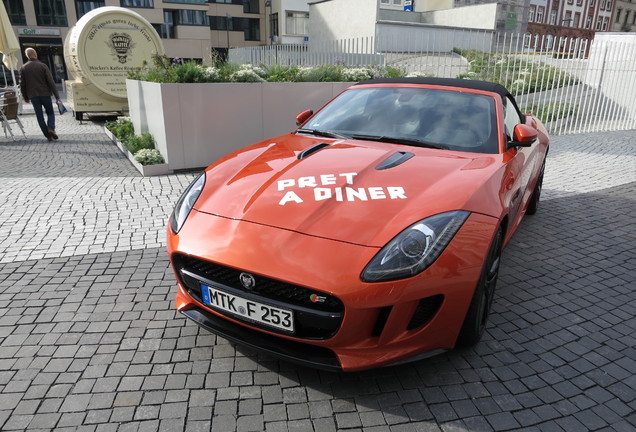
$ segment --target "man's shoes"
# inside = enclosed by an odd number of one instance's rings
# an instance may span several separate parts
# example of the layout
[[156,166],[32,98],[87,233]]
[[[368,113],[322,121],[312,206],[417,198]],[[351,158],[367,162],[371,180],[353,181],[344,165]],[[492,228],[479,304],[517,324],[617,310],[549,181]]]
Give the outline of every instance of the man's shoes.
[[49,142],[53,141],[53,138],[50,136],[48,136],[47,139]]
[[49,130],[48,133],[49,133],[49,137],[51,137],[53,139],[57,140],[59,138],[55,131],[53,130]]

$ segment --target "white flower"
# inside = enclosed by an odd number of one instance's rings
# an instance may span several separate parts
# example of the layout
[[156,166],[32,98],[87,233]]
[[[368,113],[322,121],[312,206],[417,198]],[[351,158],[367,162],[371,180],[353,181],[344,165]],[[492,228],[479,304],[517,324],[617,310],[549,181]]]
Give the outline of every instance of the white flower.
[[134,158],[135,160],[143,165],[151,165],[164,163],[164,159],[160,153],[157,149],[141,149],[135,153]]
[[205,67],[203,73],[207,81],[219,81],[220,79],[220,74],[219,69],[218,69],[214,67]]
[[368,68],[345,68],[342,70],[342,74],[345,81],[362,81],[374,78],[373,77],[373,71]]
[[230,77],[231,81],[238,82],[264,82],[265,80],[260,76],[252,69],[241,69],[234,73]]

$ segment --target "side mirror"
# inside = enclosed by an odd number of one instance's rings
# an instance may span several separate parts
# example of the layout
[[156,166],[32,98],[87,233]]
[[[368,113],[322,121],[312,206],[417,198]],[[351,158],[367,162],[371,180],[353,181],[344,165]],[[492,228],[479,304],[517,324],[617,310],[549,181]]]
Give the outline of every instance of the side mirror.
[[507,149],[515,147],[530,147],[536,140],[538,136],[537,130],[528,125],[522,124],[517,124],[514,129],[513,140],[507,143]]
[[312,115],[313,115],[313,110],[306,110],[299,113],[296,117],[296,125],[298,126],[302,124]]

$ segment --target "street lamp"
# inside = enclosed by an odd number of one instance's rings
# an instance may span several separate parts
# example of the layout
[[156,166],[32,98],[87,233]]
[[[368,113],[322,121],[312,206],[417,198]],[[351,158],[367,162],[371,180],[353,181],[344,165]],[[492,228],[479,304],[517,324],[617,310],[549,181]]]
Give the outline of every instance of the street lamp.
[[269,44],[272,45],[273,41],[272,11],[272,4],[271,0],[266,0],[265,4],[266,8],[270,8],[270,11],[268,17],[267,15],[267,19],[269,30]]

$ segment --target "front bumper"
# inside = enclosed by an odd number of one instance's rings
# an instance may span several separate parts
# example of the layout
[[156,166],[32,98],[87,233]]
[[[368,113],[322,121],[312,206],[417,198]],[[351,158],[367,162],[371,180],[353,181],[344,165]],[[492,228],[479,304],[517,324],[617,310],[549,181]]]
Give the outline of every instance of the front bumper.
[[[184,281],[179,265],[174,268],[178,278],[177,309],[203,327],[230,340],[253,347],[289,360],[324,369],[352,371],[387,365],[430,351],[453,348],[474,291],[490,241],[497,225],[497,219],[477,214],[471,215],[436,262],[419,275],[404,280],[376,283],[365,283],[360,280],[360,272],[379,249],[329,240],[247,222],[227,219],[193,211],[178,236],[168,230],[168,250],[174,267],[178,256],[189,256],[297,286],[338,300],[342,305],[338,326],[320,335],[287,335],[224,315],[205,306]],[[261,293],[265,301],[272,302],[267,293]]]

